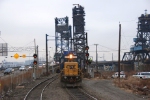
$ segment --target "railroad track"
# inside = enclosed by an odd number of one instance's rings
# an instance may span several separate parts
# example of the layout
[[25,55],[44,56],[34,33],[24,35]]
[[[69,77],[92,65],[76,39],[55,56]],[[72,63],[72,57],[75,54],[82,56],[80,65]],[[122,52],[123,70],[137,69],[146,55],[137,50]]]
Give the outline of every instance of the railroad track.
[[65,88],[68,94],[70,95],[69,100],[99,100],[86,92],[81,88]]
[[43,94],[44,91],[47,86],[57,79],[58,79],[58,75],[57,75],[55,76],[54,76],[43,81],[38,84],[31,89],[29,91],[24,98],[24,100],[42,100]]

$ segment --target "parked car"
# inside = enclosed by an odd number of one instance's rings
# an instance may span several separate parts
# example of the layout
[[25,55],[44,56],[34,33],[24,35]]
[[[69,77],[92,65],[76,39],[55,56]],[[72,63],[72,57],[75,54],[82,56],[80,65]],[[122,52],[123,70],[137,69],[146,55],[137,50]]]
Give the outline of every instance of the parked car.
[[131,76],[136,77],[143,79],[149,79],[150,77],[150,72],[138,72],[134,75]]
[[4,70],[4,75],[9,74],[13,74],[11,73],[15,70],[12,68],[6,68],[8,69]]
[[39,64],[39,68],[43,68],[44,67],[43,64]]
[[32,69],[34,67],[30,66],[29,65],[28,69]]
[[[117,72],[115,72],[112,76],[112,78],[118,78],[119,77],[119,73]],[[126,76],[122,70],[120,73],[120,78],[126,78]]]
[[27,71],[28,69],[28,67],[26,66],[22,66],[18,69],[21,71]]
[[1,66],[0,70],[4,70],[8,68],[2,67]]

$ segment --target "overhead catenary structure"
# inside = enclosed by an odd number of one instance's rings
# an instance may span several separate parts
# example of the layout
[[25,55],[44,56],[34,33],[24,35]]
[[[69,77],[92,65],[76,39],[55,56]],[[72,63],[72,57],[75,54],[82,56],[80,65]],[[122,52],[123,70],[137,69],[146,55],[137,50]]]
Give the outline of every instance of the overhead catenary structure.
[[147,10],[145,10],[145,14],[140,14],[142,15],[138,18],[138,22],[137,33],[136,38],[133,38],[133,40],[135,43],[132,47],[131,45],[130,52],[125,52],[122,59],[122,62],[126,62],[130,63],[128,62],[132,63],[135,62],[150,63],[150,14],[147,14]]

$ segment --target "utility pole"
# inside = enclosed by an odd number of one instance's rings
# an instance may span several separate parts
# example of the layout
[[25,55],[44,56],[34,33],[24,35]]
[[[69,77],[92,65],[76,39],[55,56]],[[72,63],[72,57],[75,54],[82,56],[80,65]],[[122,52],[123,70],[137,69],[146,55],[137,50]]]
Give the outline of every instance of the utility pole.
[[96,45],[96,71],[98,72],[97,60],[97,45],[99,44],[93,44]]
[[121,24],[119,22],[119,40],[118,53],[118,72],[119,82],[119,86],[120,84],[120,50],[121,38]]
[[49,35],[46,34],[46,74],[48,77],[48,47],[47,46],[48,44],[47,40],[48,42],[47,36]]

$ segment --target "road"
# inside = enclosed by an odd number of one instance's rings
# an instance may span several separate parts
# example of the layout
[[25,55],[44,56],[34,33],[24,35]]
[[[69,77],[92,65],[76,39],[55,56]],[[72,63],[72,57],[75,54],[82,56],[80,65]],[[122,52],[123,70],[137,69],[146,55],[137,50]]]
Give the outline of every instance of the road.
[[3,71],[4,73],[4,70],[0,71],[0,77],[3,78],[10,76],[8,75],[12,75],[16,76],[20,74],[25,73],[25,71],[20,71],[15,69],[15,70],[12,74],[6,75],[4,75]]
[[112,79],[94,79],[90,80],[88,79],[84,79],[83,81],[84,85],[83,83],[85,90],[86,90],[95,96],[97,96],[97,97],[101,99],[99,100],[149,100],[147,99],[143,96],[136,95],[131,92],[132,91],[122,89],[115,86],[113,83]]

